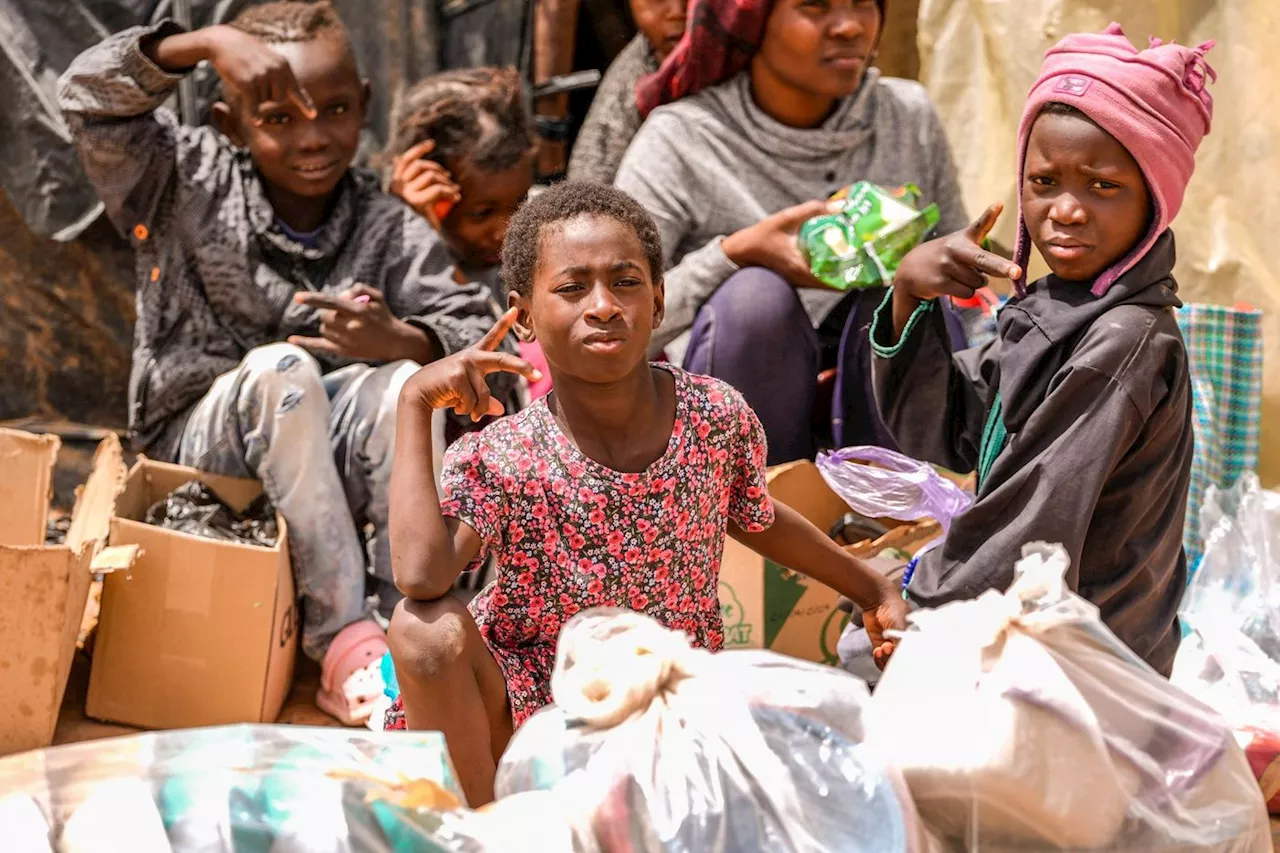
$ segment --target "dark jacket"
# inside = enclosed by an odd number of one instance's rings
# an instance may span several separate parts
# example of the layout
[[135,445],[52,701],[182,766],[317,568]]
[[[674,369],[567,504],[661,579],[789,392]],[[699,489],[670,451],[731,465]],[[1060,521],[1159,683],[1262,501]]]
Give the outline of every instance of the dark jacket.
[[[211,127],[185,127],[161,104],[176,90],[181,76],[163,72],[140,51],[140,38],[182,30],[168,23],[152,28],[134,28],[114,35],[79,56],[59,81],[59,104],[71,129],[85,169],[113,222],[135,247],[137,317],[130,388],[130,425],[137,447],[161,459],[173,458],[189,411],[219,375],[235,368],[250,349],[298,335],[318,335],[319,312],[291,301],[298,290],[339,292],[360,282],[383,290],[391,313],[431,333],[447,354],[476,342],[495,322],[487,288],[479,284],[456,285],[449,251],[428,223],[401,201],[381,192],[373,174],[352,169],[342,181],[330,215],[310,248],[291,239],[280,229],[249,155]],[[322,370],[337,369],[351,360],[320,355]]]
[[1110,629],[1157,670],[1169,675],[1181,635],[1176,614],[1187,576],[1182,537],[1193,448],[1192,413],[1188,358],[1172,309],[1180,305],[1172,272],[1175,257],[1174,236],[1166,231],[1145,258],[1097,299],[1087,285],[1046,276],[1000,311],[998,339],[985,346],[951,355],[939,312],[924,304],[895,345],[889,299],[882,305],[872,329],[874,381],[880,412],[904,452],[963,472],[976,468],[989,411],[998,387],[1009,441],[994,461],[971,509],[955,521],[943,545],[923,557],[909,585],[909,596],[926,607],[1009,587],[1023,544],[1038,540],[1063,543],[1071,559],[1069,586],[1097,606]]

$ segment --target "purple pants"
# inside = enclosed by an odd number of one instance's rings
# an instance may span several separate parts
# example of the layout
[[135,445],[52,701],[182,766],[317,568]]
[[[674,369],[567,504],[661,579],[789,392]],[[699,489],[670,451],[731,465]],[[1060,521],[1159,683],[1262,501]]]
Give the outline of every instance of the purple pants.
[[[829,432],[837,447],[869,444],[895,448],[893,437],[881,420],[875,403],[870,364],[869,329],[874,312],[884,298],[884,288],[851,291],[832,316],[843,319],[842,325],[815,329],[794,288],[774,272],[761,268],[746,268],[727,279],[697,312],[682,366],[688,371],[718,377],[740,390],[763,424],[768,442],[768,465],[813,458],[817,449],[814,435],[826,434],[825,425],[815,425],[812,420],[819,371],[834,363],[837,373]],[[952,328],[953,345],[963,346],[963,330]]]

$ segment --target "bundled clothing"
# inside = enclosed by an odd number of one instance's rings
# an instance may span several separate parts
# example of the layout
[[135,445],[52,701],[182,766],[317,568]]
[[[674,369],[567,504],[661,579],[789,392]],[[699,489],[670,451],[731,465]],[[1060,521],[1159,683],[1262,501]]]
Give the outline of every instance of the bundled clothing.
[[[1104,34],[1070,36],[1050,51],[1020,121],[1020,176],[1031,128],[1046,103],[1059,102],[1074,106],[1127,147],[1141,168],[1154,203],[1151,227],[1134,248],[1091,281],[1066,281],[1050,275],[1030,286],[1015,281],[1018,293],[998,314],[999,338],[982,347],[951,355],[933,302],[921,303],[895,342],[891,298],[887,296],[871,327],[875,389],[881,413],[904,452],[959,470],[978,470],[978,495],[973,507],[955,520],[943,544],[922,557],[908,585],[909,597],[925,607],[977,596],[989,589],[1008,589],[1023,544],[1039,540],[1063,543],[1071,560],[1069,586],[1096,605],[1113,632],[1157,671],[1169,675],[1180,639],[1177,610],[1187,578],[1182,536],[1193,452],[1190,364],[1173,310],[1181,305],[1174,280],[1175,244],[1167,225],[1179,208],[1200,139],[1208,132],[1212,103],[1203,85],[1212,75],[1200,49],[1158,43],[1139,53],[1114,23]],[[1031,240],[1020,207],[1015,261],[1025,270]]]
[[596,92],[589,110],[574,143],[568,166],[568,180],[612,184],[628,147],[643,122],[636,99],[636,88],[642,78],[656,71],[659,66],[649,43],[643,34],[638,34],[610,64]]
[[[937,202],[943,234],[963,227],[967,220],[947,137],[922,85],[882,76],[870,68],[856,94],[839,102],[830,118],[819,128],[799,129],[778,122],[755,105],[748,72],[653,111],[637,135],[620,168],[615,184],[636,198],[654,218],[660,232],[666,263],[666,316],[653,337],[653,354],[665,349],[669,358],[695,372],[711,373],[737,386],[760,416],[770,443],[770,464],[813,455],[810,421],[819,370],[835,367],[839,373],[831,418],[837,444],[882,443],[889,441],[876,416],[870,388],[866,328],[883,291],[798,291],[769,270],[739,270],[722,251],[721,239],[785,208],[831,195],[857,179],[892,186],[910,182],[920,185],[925,203]],[[770,369],[760,372],[748,358],[770,358]]]
[[[77,58],[59,82],[59,101],[86,169],[113,223],[130,239],[136,252],[137,314],[130,393],[130,425],[137,448],[152,457],[218,473],[257,478],[289,524],[290,547],[303,606],[302,644],[307,655],[321,660],[336,633],[366,616],[366,564],[371,564],[385,612],[399,599],[393,585],[387,529],[387,499],[398,392],[418,366],[408,361],[377,365],[307,351],[283,341],[292,335],[318,336],[320,312],[292,301],[299,290],[339,293],[359,283],[380,289],[392,314],[425,331],[448,354],[478,341],[496,320],[488,290],[483,284],[457,284],[448,250],[427,222],[401,201],[381,192],[373,175],[353,168],[340,182],[325,223],[313,233],[297,234],[278,221],[249,155],[211,127],[186,127],[163,105],[182,79],[159,68],[141,50],[141,41],[183,32],[169,23],[117,33]],[[512,407],[515,384],[503,377],[493,390]],[[375,531],[366,549],[362,530]]]

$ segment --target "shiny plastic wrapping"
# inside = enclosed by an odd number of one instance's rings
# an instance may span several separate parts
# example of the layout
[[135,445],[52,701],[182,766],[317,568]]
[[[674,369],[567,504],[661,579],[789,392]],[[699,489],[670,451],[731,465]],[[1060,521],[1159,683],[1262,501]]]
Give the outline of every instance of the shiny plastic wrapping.
[[687,639],[636,613],[595,609],[579,615],[564,628],[553,683],[556,704],[534,716],[518,731],[498,769],[498,796],[547,790],[574,825],[575,850],[608,853],[713,853],[808,851],[917,851],[929,848],[901,781],[864,740],[865,685],[845,673],[763,651],[732,651],[714,655],[690,648]]
[[903,638],[873,698],[873,720],[883,748],[905,776],[924,824],[959,851],[1059,850],[1264,852],[1272,850],[1267,816],[1252,771],[1222,718],[1150,669],[1105,627],[1095,607],[1069,592],[1064,581],[1069,561],[1061,546],[1027,545],[1011,590],[911,614],[912,630]]

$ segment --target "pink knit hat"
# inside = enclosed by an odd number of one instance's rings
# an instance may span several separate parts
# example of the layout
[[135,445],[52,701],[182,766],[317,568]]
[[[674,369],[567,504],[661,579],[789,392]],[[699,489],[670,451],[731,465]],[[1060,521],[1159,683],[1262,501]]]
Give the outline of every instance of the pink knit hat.
[[[1022,182],[1028,140],[1035,120],[1046,103],[1060,102],[1079,109],[1120,142],[1136,160],[1143,173],[1154,204],[1154,220],[1151,230],[1125,257],[1098,276],[1091,293],[1101,297],[1116,280],[1142,258],[1177,215],[1194,168],[1195,151],[1210,128],[1213,100],[1205,85],[1217,76],[1203,56],[1214,44],[1211,40],[1195,48],[1164,43],[1152,37],[1149,49],[1138,52],[1115,22],[1101,34],[1070,34],[1047,52],[1040,76],[1030,92],[1019,126],[1018,185]],[[1013,283],[1020,296],[1025,290],[1025,274],[1031,243],[1024,219],[1019,192],[1018,231],[1013,259],[1024,275]]]

